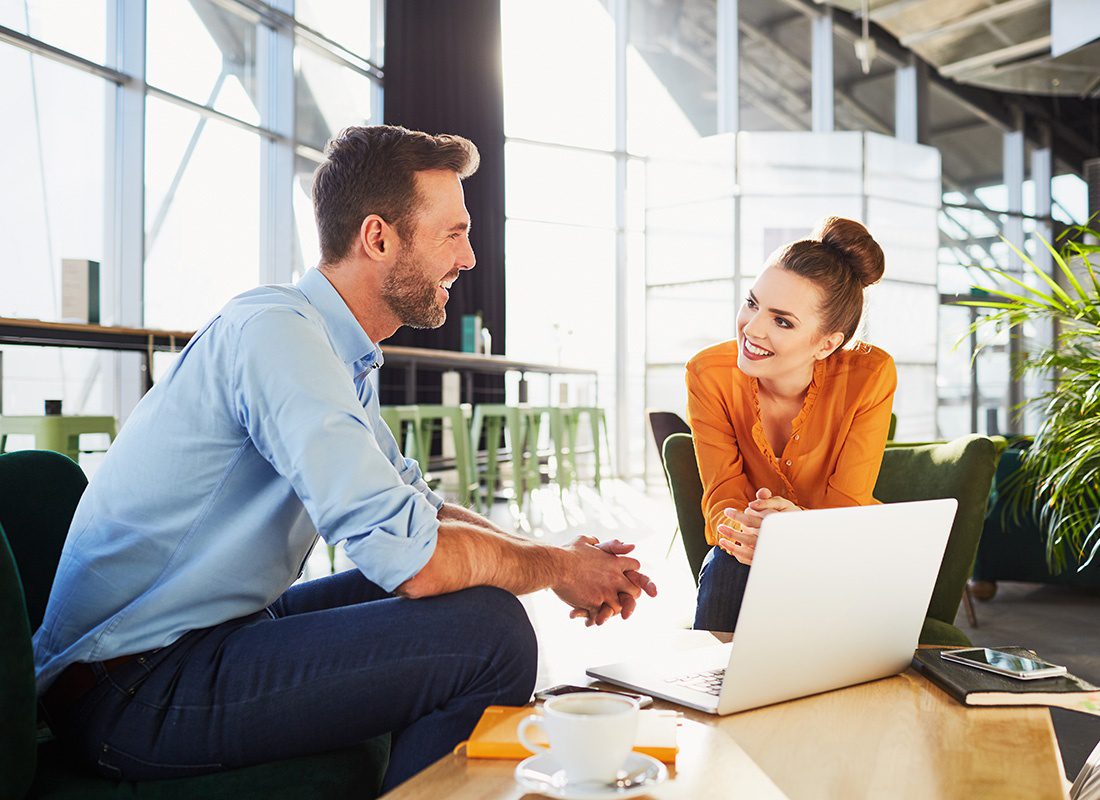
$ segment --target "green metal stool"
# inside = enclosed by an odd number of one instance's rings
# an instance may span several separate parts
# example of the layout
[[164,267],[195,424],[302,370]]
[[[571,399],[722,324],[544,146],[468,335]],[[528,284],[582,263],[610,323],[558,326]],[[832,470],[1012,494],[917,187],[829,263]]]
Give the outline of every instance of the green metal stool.
[[47,415],[45,416],[0,416],[0,440],[5,440],[10,435],[33,435],[36,449],[49,450],[64,454],[74,461],[79,461],[79,437],[83,434],[106,434],[113,443],[117,430],[117,423],[113,416],[87,416]]
[[480,404],[474,407],[471,434],[472,450],[480,445],[482,432],[485,432],[487,453],[485,474],[486,494],[485,508],[491,507],[499,476],[500,439],[503,432],[513,465],[514,496],[518,505],[522,507],[529,491],[524,468],[524,417],[521,407],[503,404]]
[[[587,415],[591,434],[594,459],[594,476],[593,481],[596,489],[600,491],[602,456],[600,430],[603,430],[603,441],[607,447],[607,451],[610,455],[610,445],[607,426],[606,413],[602,407],[592,406],[575,406],[565,410],[566,422],[570,429],[571,441],[575,449],[578,438],[578,432],[582,417]],[[574,449],[574,464],[576,452]]]
[[481,506],[478,489],[479,483],[476,475],[468,416],[472,411],[468,403],[460,406],[432,405],[421,404],[416,406],[419,416],[420,439],[423,444],[425,456],[429,452],[433,433],[437,426],[443,431],[450,433],[454,448],[455,469],[457,476],[457,486],[456,497],[461,505],[469,507],[473,502],[480,510]]
[[380,413],[382,420],[386,423],[398,444],[402,454],[417,461],[422,473],[426,473],[429,453],[428,446],[429,442],[425,441],[421,424],[420,407],[416,405],[397,405],[395,406],[381,406]]
[[567,409],[555,406],[539,406],[526,409],[527,429],[527,458],[525,462],[526,471],[536,481],[540,480],[540,466],[538,449],[542,420],[545,416],[549,422],[549,437],[554,459],[553,479],[561,491],[574,486],[576,481],[576,466],[574,456],[574,440],[573,429],[568,420]]

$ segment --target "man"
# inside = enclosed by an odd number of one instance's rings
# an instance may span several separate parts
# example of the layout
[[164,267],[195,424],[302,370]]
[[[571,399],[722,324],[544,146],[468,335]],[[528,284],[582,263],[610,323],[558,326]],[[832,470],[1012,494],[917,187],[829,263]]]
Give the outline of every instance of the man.
[[[465,139],[380,126],[348,129],[330,143],[313,190],[323,261],[295,286],[263,286],[234,299],[190,341],[172,370],[137,406],[78,505],[43,622],[34,639],[39,690],[54,729],[104,775],[136,780],[191,775],[347,746],[387,731],[394,732],[387,789],[443,755],[467,735],[487,704],[525,704],[535,681],[537,643],[516,595],[549,587],[590,624],[630,614],[641,591],[656,593],[625,545],[583,537],[564,547],[550,547],[508,535],[482,517],[446,503],[426,486],[414,461],[403,458],[381,418],[371,372],[383,362],[378,344],[404,325],[435,327],[443,324],[449,286],[474,263],[461,181],[479,165],[476,148]],[[341,543],[358,569],[294,586],[318,533],[331,545]]]

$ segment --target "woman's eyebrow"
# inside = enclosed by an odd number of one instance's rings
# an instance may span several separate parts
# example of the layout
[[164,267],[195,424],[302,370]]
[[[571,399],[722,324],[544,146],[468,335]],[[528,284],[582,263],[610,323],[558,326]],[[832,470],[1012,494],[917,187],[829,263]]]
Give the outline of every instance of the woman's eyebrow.
[[[775,308],[768,308],[768,311],[778,315],[791,317],[800,322],[802,321],[796,315],[791,312]],[[758,307],[759,303],[754,293],[750,289],[749,296]]]

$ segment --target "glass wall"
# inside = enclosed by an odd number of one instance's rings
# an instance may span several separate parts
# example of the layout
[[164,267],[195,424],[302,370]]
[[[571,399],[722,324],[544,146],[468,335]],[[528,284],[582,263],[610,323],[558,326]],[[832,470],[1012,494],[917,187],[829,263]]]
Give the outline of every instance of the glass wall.
[[[291,280],[319,259],[310,198],[311,178],[327,138],[344,126],[380,121],[383,0],[348,3],[319,0],[274,0],[266,5],[240,0],[158,0],[154,2],[28,0],[0,4],[0,26],[36,40],[27,45],[0,42],[0,104],[7,112],[0,140],[0,215],[6,222],[0,249],[0,316],[61,320],[60,272],[62,259],[83,259],[100,263],[102,322],[183,330],[197,328],[230,297],[261,282]],[[2,348],[3,368],[0,400],[3,413],[41,414],[43,399],[63,399],[65,413],[126,415],[141,389],[140,359],[107,352],[9,346]],[[153,370],[159,375],[171,364],[172,356],[158,356]]]
[[646,362],[645,253],[646,160],[648,155],[716,132],[716,81],[713,33],[716,22],[716,0],[695,0],[673,4],[570,0],[552,3],[502,0],[502,20],[505,103],[508,354],[513,357],[594,368],[599,372],[599,404],[608,410],[617,470],[626,476],[642,475],[648,436],[644,415]]
[[[683,361],[702,346],[733,334],[733,319],[745,286],[774,247],[809,231],[824,213],[843,214],[867,222],[888,253],[888,284],[873,290],[866,324],[871,340],[893,348],[900,372],[899,438],[941,438],[976,431],[1006,430],[1009,389],[1007,338],[984,330],[973,344],[966,335],[972,312],[942,301],[982,281],[980,266],[1008,264],[1010,251],[999,238],[1007,220],[1005,186],[959,186],[939,176],[970,171],[967,147],[948,146],[942,166],[934,150],[926,147],[912,163],[894,139],[895,69],[889,59],[878,58],[863,77],[846,36],[836,35],[834,48],[835,89],[835,133],[819,140],[811,135],[810,15],[759,0],[726,5],[717,0],[572,0],[556,3],[503,0],[505,108],[508,170],[508,267],[509,353],[567,358],[569,331],[610,336],[616,344],[579,350],[577,363],[601,369],[601,402],[623,418],[618,443],[622,471],[634,475],[657,462],[644,424],[644,407],[683,410]],[[713,168],[715,155],[683,157],[704,137],[720,141],[721,64],[730,29],[737,29],[741,159],[737,173]],[[1054,221],[1084,221],[1082,181],[1068,174],[1054,179]],[[553,243],[578,239],[567,227],[613,234],[612,259],[597,261],[602,245],[582,253],[553,251]],[[586,265],[583,299],[548,282],[571,272],[564,262]],[[782,153],[754,152],[753,147],[781,147],[771,135],[786,130],[802,139]],[[1024,236],[1035,230],[1034,193],[1025,185]],[[740,6],[737,26],[719,26],[719,6]],[[929,113],[944,113],[953,101],[933,93]],[[602,335],[585,316],[594,308],[609,322]],[[967,128],[955,109],[940,132]],[[833,146],[844,136],[866,143],[866,150]],[[560,306],[531,302],[540,292],[554,292]],[[983,145],[983,161],[1000,162],[1002,153]],[[666,174],[653,168],[658,161],[676,166]],[[649,214],[632,213],[646,198]],[[753,199],[734,208],[734,196]],[[971,373],[971,344],[978,348]]]
[[[1008,214],[1008,191],[1004,183],[979,186],[968,192],[957,188],[944,193],[940,215],[939,284],[942,299],[938,369],[938,432],[944,439],[971,433],[1003,434],[1012,429],[1010,348],[1008,333],[985,326],[970,334],[969,327],[986,312],[957,305],[958,295],[968,295],[974,286],[1010,286],[982,269],[996,266],[1034,283],[1036,279],[1022,272],[1007,243],[1001,239],[1013,216],[1022,218],[1025,251],[1032,259],[1041,255],[1042,244],[1035,238],[1040,220],[1036,217],[1034,181],[1026,180],[1023,185],[1023,205],[1021,214]],[[1064,173],[1051,181],[1053,239],[1064,226],[1084,223],[1088,216],[1087,186],[1079,176]],[[1028,325],[1024,329],[1023,353],[1049,340],[1051,333]],[[1037,396],[1048,388],[1040,376],[1029,376],[1022,388],[1023,398]],[[1033,433],[1039,420],[1032,410],[1019,423],[1023,433]]]
[[837,215],[864,221],[882,246],[889,266],[883,282],[869,291],[867,312],[858,337],[891,352],[898,369],[899,384],[895,401],[899,438],[924,441],[935,437],[937,321],[938,298],[936,261],[940,175],[939,152],[930,147],[904,143],[875,133],[744,132],[711,137],[670,156],[653,156],[649,162],[649,208],[647,218],[648,315],[652,322],[647,340],[648,378],[646,388],[650,405],[680,411],[686,403],[682,364],[708,344],[735,338],[736,314],[755,278],[776,247],[809,234],[824,216]]

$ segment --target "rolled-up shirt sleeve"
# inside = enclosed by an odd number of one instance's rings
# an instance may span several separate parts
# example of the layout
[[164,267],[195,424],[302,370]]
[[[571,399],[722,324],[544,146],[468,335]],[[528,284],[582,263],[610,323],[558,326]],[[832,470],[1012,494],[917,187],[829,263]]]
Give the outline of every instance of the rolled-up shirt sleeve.
[[233,370],[235,408],[240,422],[263,457],[290,482],[322,538],[331,546],[343,541],[347,555],[366,577],[390,592],[421,570],[434,553],[439,525],[436,511],[443,501],[428,490],[418,470],[401,469],[393,458],[404,460],[377,415],[368,413],[358,399],[348,368],[336,356],[321,329],[293,309],[275,307],[251,316],[241,327]]
[[372,380],[370,398],[366,407],[379,447],[394,466],[404,483],[420,491],[437,511],[444,505],[445,500],[429,488],[416,461],[403,455],[390,429],[381,419],[378,398],[374,383]]

